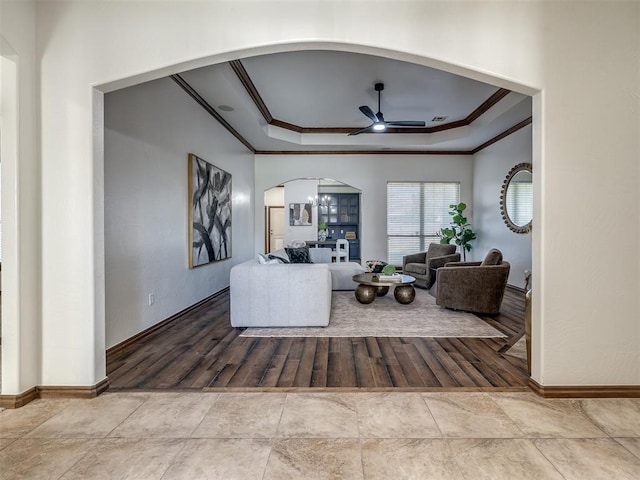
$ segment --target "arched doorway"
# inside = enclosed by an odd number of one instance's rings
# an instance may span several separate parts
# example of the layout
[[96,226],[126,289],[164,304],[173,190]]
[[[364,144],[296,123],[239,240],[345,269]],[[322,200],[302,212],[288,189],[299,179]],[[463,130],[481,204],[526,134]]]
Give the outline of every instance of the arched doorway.
[[[339,239],[345,239],[349,242],[350,260],[360,261],[361,219],[360,215],[361,199],[361,190],[338,180],[317,177],[292,179],[266,190],[264,195],[265,215],[265,252],[273,251],[295,241],[315,242],[321,240],[330,243]],[[297,211],[306,214],[306,220],[297,221]]]
[[[265,216],[262,212],[265,208],[264,199],[259,195],[255,195],[256,220],[255,225],[255,251],[263,250],[265,243],[265,225],[266,221]],[[286,51],[292,46],[282,46],[274,47],[259,48],[235,53],[240,57],[252,54],[269,53],[276,51]],[[266,188],[265,185],[274,185],[274,183],[264,179],[257,170],[254,178],[256,178],[255,189],[259,192]],[[380,51],[376,49],[367,49],[367,51],[374,54],[379,53],[390,57],[394,57],[393,52],[384,51]],[[97,95],[94,99],[94,106],[98,111],[103,107],[99,104],[103,99]],[[350,174],[346,181],[352,184],[356,184],[358,177],[354,174]],[[346,46],[346,50],[361,51],[360,47],[353,45]],[[383,205],[376,205],[376,208],[372,208],[370,215],[374,216],[373,211],[382,211]],[[368,255],[372,258],[382,256],[375,251]],[[310,44],[308,48],[318,48],[317,43],[312,46]],[[397,58],[404,58],[407,56],[397,54]],[[417,59],[425,63],[430,63],[425,59]],[[136,79],[129,79],[133,84],[136,83]],[[296,47],[304,49],[305,45],[299,45]],[[379,215],[375,215],[378,219],[383,218]],[[183,68],[188,68],[188,65],[182,65]],[[366,217],[363,212],[363,217],[366,223]],[[458,69],[452,67],[452,70],[460,70]],[[366,197],[362,199],[366,203]],[[104,87],[108,90],[109,86]],[[213,59],[218,61],[221,59]],[[101,286],[97,285],[98,289]]]

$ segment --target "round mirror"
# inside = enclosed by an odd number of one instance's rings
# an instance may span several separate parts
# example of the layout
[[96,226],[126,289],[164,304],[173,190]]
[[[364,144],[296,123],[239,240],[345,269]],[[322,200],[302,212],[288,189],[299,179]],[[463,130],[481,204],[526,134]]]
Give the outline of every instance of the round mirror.
[[509,229],[516,233],[526,233],[531,230],[532,222],[533,204],[532,165],[529,163],[522,163],[513,167],[508,173],[503,183],[500,198],[500,205],[502,217]]

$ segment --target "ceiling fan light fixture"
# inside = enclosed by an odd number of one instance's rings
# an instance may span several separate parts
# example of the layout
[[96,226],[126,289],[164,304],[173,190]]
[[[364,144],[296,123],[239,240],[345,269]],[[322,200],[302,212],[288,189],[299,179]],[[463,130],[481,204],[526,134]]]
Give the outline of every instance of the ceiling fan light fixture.
[[373,122],[367,127],[348,133],[348,135],[358,135],[362,133],[372,132],[384,132],[388,127],[425,127],[425,121],[415,121],[411,120],[403,121],[389,121],[385,119],[381,111],[381,92],[384,88],[384,83],[375,83],[375,90],[378,94],[378,110],[376,114],[370,107],[364,105],[359,107],[360,112]]

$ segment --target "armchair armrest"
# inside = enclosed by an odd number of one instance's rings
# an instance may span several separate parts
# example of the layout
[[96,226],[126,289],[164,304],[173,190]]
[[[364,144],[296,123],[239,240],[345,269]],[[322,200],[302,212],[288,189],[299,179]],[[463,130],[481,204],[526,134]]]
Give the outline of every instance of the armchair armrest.
[[403,256],[403,268],[408,263],[426,263],[426,256],[427,252],[419,252],[421,253],[411,254]]
[[449,262],[444,265],[446,267],[469,267],[480,266],[482,262],[478,261],[479,262],[461,262],[458,261],[454,262]]

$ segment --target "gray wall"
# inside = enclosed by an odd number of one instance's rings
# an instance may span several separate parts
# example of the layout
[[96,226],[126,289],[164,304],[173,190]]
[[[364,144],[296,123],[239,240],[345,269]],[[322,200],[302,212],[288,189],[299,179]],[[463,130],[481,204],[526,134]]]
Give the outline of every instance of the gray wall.
[[[254,219],[253,184],[254,164],[253,155],[225,130],[170,79],[161,79],[105,95],[105,217],[106,347],[111,346],[180,311],[228,285],[230,267],[253,256]],[[187,153],[193,153],[232,174],[232,258],[192,269],[188,269],[188,206]],[[155,304],[149,305],[149,294],[155,295]]]
[[496,248],[501,250],[505,258],[511,265],[509,284],[524,288],[524,271],[532,269],[532,244],[531,233],[517,234],[508,229],[502,219],[500,211],[500,193],[503,182],[509,170],[518,163],[531,162],[532,154],[532,126],[527,126],[476,154],[474,163],[473,226],[479,239],[474,244],[473,258],[480,261],[489,249]]
[[361,209],[360,239],[361,257],[363,261],[371,259],[386,259],[386,225],[387,219],[386,190],[388,181],[460,181],[460,200],[472,205],[473,171],[473,157],[465,155],[407,155],[403,156],[383,155],[308,155],[257,155],[256,160],[255,186],[256,190],[256,233],[255,244],[256,252],[262,251],[264,247],[264,191],[292,179],[313,177],[334,179],[361,190]]

